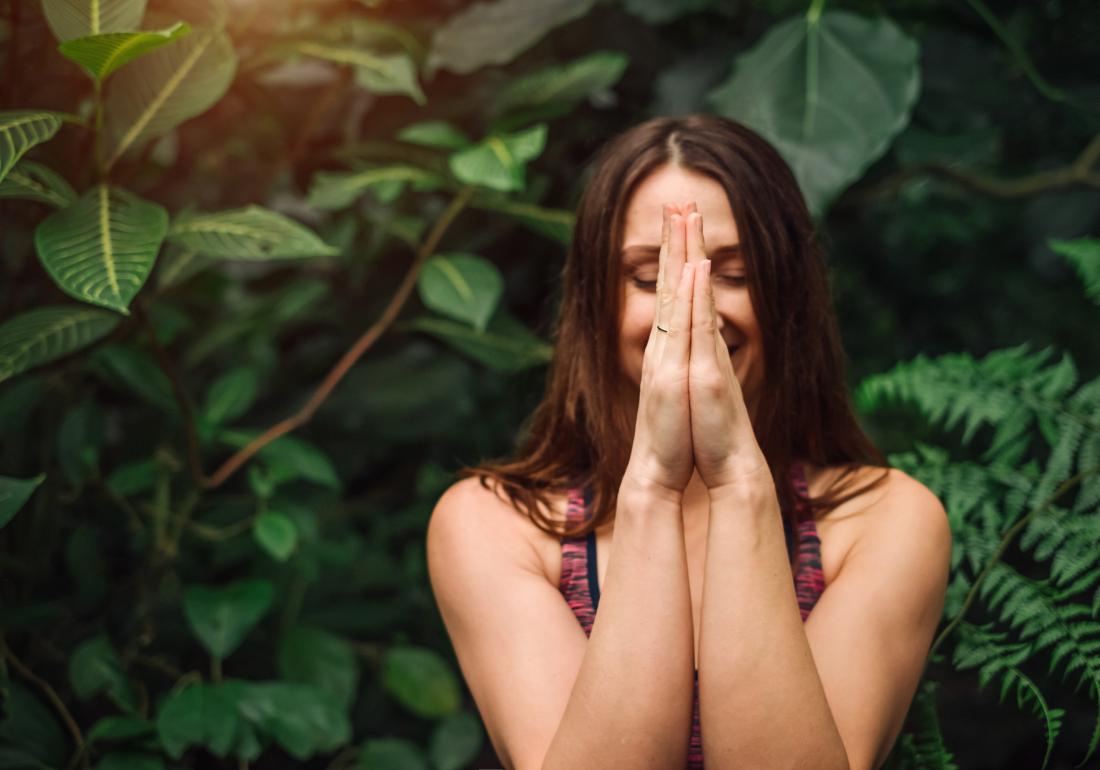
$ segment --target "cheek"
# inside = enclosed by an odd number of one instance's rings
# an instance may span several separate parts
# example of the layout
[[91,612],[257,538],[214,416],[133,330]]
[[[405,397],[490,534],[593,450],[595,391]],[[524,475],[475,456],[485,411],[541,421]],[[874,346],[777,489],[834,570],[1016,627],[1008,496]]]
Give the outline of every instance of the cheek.
[[620,327],[624,340],[634,341],[647,339],[652,326],[654,299],[628,293],[624,301]]

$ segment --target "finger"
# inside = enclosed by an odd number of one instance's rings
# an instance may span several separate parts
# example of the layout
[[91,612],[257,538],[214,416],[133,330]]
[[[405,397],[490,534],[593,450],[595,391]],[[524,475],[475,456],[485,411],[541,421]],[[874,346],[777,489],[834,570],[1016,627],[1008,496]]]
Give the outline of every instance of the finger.
[[678,368],[686,373],[688,367],[691,343],[692,297],[695,270],[693,264],[683,264],[681,268],[673,312],[667,336],[667,340],[661,362]]
[[668,249],[668,274],[671,293],[671,297],[675,298],[678,294],[678,283],[686,260],[685,227],[684,217],[679,214],[672,214],[670,221],[670,241]]
[[695,211],[687,215],[686,236],[685,243],[687,261],[700,261],[706,258],[703,241],[702,228],[702,218],[700,214]]
[[717,333],[716,319],[713,310],[713,293],[710,278],[711,260],[704,259],[694,263],[696,276],[693,288],[692,311],[692,340],[691,357],[693,366],[699,365],[706,369],[720,371],[715,340]]
[[662,220],[661,243],[658,261],[658,271],[656,289],[656,304],[654,314],[654,322],[651,332],[651,336],[656,333],[655,328],[659,325],[664,328],[668,328],[665,322],[667,312],[666,308],[668,304],[669,286],[666,275],[668,248],[670,233],[670,225],[671,207],[665,203],[662,207]]

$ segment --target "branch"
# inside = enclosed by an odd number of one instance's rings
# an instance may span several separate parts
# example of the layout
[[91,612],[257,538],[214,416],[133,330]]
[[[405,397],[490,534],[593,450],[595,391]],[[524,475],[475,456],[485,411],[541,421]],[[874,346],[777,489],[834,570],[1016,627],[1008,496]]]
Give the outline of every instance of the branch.
[[84,767],[88,765],[84,752],[85,742],[81,730],[60,697],[49,683],[37,676],[18,659],[8,646],[5,639],[0,634],[0,650],[5,658],[20,675],[40,689],[52,704],[66,725],[75,743],[76,751],[69,763],[68,767],[73,768],[79,759],[83,759]]
[[162,368],[171,380],[173,391],[180,406],[185,428],[188,462],[192,477],[198,487],[208,490],[220,486],[239,468],[266,445],[306,423],[331,393],[339,382],[364,353],[370,348],[394,321],[415,287],[420,269],[430,256],[434,254],[445,232],[476,191],[472,186],[465,186],[458,192],[418,248],[414,261],[382,315],[352,346],[333,367],[303,407],[295,414],[271,426],[255,439],[232,455],[212,475],[207,476],[202,469],[198,438],[192,405],[182,385],[182,380],[170,358],[156,339],[144,308],[139,299],[142,321],[148,327],[151,344]]
[[1100,157],[1100,134],[1097,134],[1071,164],[1053,170],[1041,171],[1015,178],[1005,179],[974,170],[960,168],[943,163],[922,163],[901,169],[864,189],[845,195],[838,203],[852,205],[860,205],[891,197],[912,179],[924,176],[938,176],[980,193],[996,198],[1009,199],[1029,196],[1048,191],[1079,184],[1100,189],[1100,169],[1093,169]]

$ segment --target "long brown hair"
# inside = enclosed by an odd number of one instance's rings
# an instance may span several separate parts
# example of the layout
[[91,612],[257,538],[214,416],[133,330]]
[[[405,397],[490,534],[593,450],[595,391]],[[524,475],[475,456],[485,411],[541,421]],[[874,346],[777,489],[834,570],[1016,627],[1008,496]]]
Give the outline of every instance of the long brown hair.
[[[767,387],[761,390],[752,426],[777,484],[777,497],[790,525],[797,524],[796,491],[790,475],[794,457],[822,466],[844,466],[838,482],[868,464],[887,468],[879,478],[842,498],[839,491],[807,500],[807,510],[815,517],[881,483],[889,473],[887,461],[858,423],[845,384],[845,361],[822,252],[798,184],[784,160],[762,137],[737,122],[713,114],[648,119],[611,139],[598,153],[579,202],[575,228],[562,274],[562,296],[553,332],[554,349],[544,398],[524,424],[515,456],[459,469],[458,478],[477,476],[484,488],[492,477],[513,505],[549,535],[583,536],[614,516],[617,494],[630,455],[637,404],[629,402],[618,357],[622,237],[626,208],[638,184],[657,168],[669,163],[711,177],[725,189],[740,236],[752,304],[762,333]],[[549,497],[582,485],[590,490],[592,515],[584,526],[570,530],[538,509],[540,504],[552,511]]]

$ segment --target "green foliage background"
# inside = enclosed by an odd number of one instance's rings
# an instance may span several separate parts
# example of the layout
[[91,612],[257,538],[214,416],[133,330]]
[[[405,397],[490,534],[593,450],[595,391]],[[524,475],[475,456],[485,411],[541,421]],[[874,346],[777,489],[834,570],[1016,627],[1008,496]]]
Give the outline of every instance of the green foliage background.
[[1092,0],[1042,2],[615,0],[5,0],[0,14],[0,767],[135,769],[178,767],[474,768],[498,766],[433,606],[422,545],[427,517],[457,466],[508,452],[542,389],[560,269],[586,162],[607,137],[649,116],[711,110],[748,123],[776,143],[795,171],[824,233],[857,402],[867,427],[895,464],[923,481],[946,502],[956,541],[948,601],[922,685],[889,763],[892,768],[1067,768],[1100,762],[1100,334],[1100,10]]

